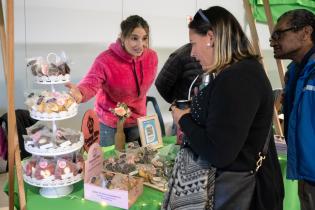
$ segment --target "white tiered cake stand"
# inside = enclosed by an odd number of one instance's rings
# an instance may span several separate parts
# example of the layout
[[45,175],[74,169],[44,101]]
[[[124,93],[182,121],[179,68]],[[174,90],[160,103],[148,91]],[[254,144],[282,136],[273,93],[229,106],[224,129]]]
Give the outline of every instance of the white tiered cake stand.
[[[31,185],[36,186],[41,188],[39,191],[43,197],[52,198],[57,198],[65,196],[71,193],[73,189],[73,184],[78,182],[82,180],[82,173],[69,177],[61,180],[46,180],[48,179],[40,180],[36,179],[25,174],[23,176],[25,182]],[[54,157],[71,153],[81,149],[84,141],[82,133],[81,133],[79,141],[69,146],[55,148],[43,149],[39,148],[29,145],[25,144],[25,148],[29,153],[40,156],[47,157]],[[65,111],[58,113],[41,113],[34,110],[30,110],[30,116],[35,119],[45,121],[51,121],[52,123],[53,136],[55,137],[57,128],[55,120],[62,120],[70,118],[77,114],[78,106],[75,102],[72,106],[71,105],[66,113]],[[51,91],[55,92],[54,84],[61,84],[69,82],[70,75],[64,75],[66,76],[40,77],[36,76],[36,83],[41,84],[51,84]]]

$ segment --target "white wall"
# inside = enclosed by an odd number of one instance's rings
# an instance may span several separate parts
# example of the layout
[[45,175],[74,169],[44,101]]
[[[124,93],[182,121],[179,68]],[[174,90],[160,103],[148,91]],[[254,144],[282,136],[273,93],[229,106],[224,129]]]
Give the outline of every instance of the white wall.
[[[73,62],[71,76],[74,83],[78,82],[84,75],[93,61],[96,55],[107,48],[108,44],[115,40],[119,33],[119,25],[122,19],[132,14],[142,15],[149,22],[151,29],[151,47],[157,51],[159,58],[159,70],[171,52],[188,41],[188,32],[186,20],[187,15],[194,15],[195,11],[200,8],[205,9],[210,6],[219,5],[224,7],[231,11],[249,34],[242,2],[241,0],[214,0],[210,1],[200,0],[161,0],[157,1],[149,0],[47,0],[21,0],[15,2],[15,94],[16,108],[26,108],[24,104],[24,92],[39,88],[44,89],[50,87],[39,86],[34,84],[30,73],[26,71],[25,58],[35,56],[46,55],[50,52],[59,52],[63,50],[70,56]],[[276,69],[268,43],[269,33],[266,25],[257,24],[257,28],[260,38],[260,44],[266,57],[270,78],[274,88],[280,87]],[[80,114],[70,120],[60,122],[68,127],[79,128],[82,116],[85,110],[93,107],[93,101],[80,105]],[[3,68],[0,64],[0,114],[6,112],[7,105],[5,83],[3,77]],[[167,110],[168,106],[161,98],[153,85],[148,94],[156,97],[163,111],[164,120],[170,123],[171,117]],[[56,89],[64,89],[61,84]]]
[[[144,17],[149,23],[151,27],[153,43],[153,47],[176,47],[188,41],[186,22],[186,15],[194,15],[195,11],[200,8],[206,9],[207,7],[217,5],[223,6],[234,14],[244,28],[246,28],[245,15],[243,5],[241,0],[213,0],[209,1],[201,0],[160,0],[158,1],[148,0],[55,0],[26,0],[22,1],[15,1],[16,28],[16,42],[21,42],[36,43],[96,43],[94,42],[109,43],[115,39],[119,33],[119,24],[122,19],[132,14],[138,14]],[[269,37],[267,25],[257,24],[257,29],[261,40],[264,40],[260,44],[263,49],[269,49],[269,45],[267,41]]]

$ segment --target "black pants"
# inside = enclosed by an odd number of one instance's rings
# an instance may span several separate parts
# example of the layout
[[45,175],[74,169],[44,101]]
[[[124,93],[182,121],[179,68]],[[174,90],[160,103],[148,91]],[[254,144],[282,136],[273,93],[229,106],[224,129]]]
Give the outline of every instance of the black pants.
[[298,193],[300,201],[301,210],[315,210],[315,183],[311,183],[307,181],[301,180],[299,180],[298,183]]

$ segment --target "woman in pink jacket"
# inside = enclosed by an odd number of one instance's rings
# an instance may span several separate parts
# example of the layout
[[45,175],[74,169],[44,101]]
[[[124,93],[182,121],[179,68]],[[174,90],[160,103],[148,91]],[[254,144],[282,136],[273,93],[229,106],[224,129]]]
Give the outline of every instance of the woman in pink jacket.
[[101,146],[108,146],[114,144],[114,135],[116,131],[116,127],[117,117],[109,110],[115,108],[118,102],[123,102],[127,104],[132,113],[130,117],[125,120],[124,129],[127,141],[139,140],[139,135],[136,118],[146,115],[146,95],[153,82],[156,75],[158,61],[156,52],[148,48],[149,44],[149,25],[143,18],[137,15],[133,15],[121,22],[121,33],[116,42],[111,44],[107,50],[98,55],[89,71],[77,86],[70,83],[65,85],[70,89],[70,93],[79,104],[87,101],[96,95],[95,108],[100,121],[100,132]]

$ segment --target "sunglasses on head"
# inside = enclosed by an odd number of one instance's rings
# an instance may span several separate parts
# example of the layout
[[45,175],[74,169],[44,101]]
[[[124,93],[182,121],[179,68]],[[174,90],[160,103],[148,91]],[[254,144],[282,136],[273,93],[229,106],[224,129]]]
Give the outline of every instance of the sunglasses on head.
[[277,41],[280,39],[281,39],[282,34],[283,34],[288,31],[292,31],[290,30],[296,31],[306,26],[304,25],[300,25],[302,26],[294,26],[286,29],[280,30],[275,30],[271,35],[271,36],[270,40]]
[[199,9],[195,15],[193,19],[194,19],[198,16],[200,16],[203,21],[209,24],[211,24],[209,20],[203,12],[202,9]]

